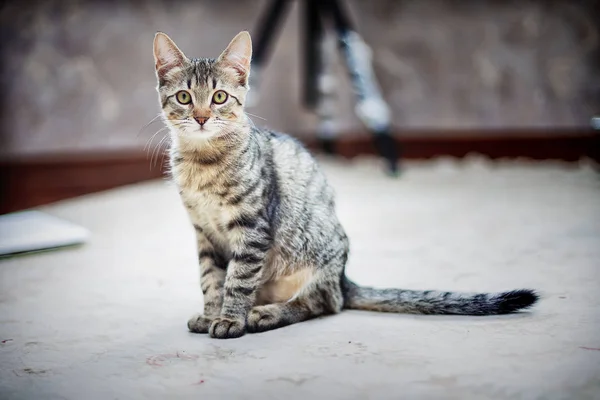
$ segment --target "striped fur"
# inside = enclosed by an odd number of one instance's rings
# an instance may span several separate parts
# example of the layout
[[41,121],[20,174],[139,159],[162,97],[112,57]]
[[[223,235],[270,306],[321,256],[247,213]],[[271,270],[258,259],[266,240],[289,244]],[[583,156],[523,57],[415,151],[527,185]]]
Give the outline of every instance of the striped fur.
[[[171,172],[196,233],[201,286],[204,297],[204,311],[188,320],[188,329],[198,333],[207,333],[216,338],[234,338],[249,332],[266,331],[319,316],[339,312],[344,308],[391,312],[486,315],[507,313],[530,307],[538,298],[532,290],[522,290],[499,294],[464,294],[445,292],[363,288],[349,281],[343,273],[349,252],[349,241],[336,215],[333,191],[315,160],[301,144],[287,135],[254,127],[243,108],[248,87],[251,52],[250,36],[242,31],[217,59],[188,59],[166,35],[159,33],[155,38],[154,48],[160,104],[171,135],[170,164]],[[222,105],[211,100],[217,90],[225,90],[229,97]],[[192,103],[182,105],[176,94],[183,89],[191,95]]]

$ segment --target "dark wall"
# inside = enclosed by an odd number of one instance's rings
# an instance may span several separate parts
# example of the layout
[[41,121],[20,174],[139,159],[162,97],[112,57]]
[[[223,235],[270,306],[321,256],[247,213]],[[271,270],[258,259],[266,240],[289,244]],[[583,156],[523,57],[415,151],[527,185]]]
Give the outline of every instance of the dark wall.
[[[355,0],[347,2],[358,28],[374,51],[374,67],[393,112],[393,124],[399,129],[429,128],[442,129],[478,129],[477,134],[486,134],[478,128],[546,128],[587,126],[591,115],[600,114],[600,80],[597,56],[599,47],[598,16],[594,1],[531,1]],[[237,32],[246,28],[253,32],[256,20],[267,1],[250,0],[134,1],[60,1],[8,2],[0,10],[2,75],[2,153],[16,154],[79,150],[141,148],[160,127],[158,123],[138,132],[158,111],[152,55],[152,37],[158,29],[169,34],[189,56],[216,56]],[[298,3],[294,5],[264,76],[261,105],[249,111],[266,119],[254,121],[301,136],[314,133],[316,118],[302,109]],[[340,87],[337,121],[342,131],[358,131],[363,128],[352,112],[352,95],[342,67],[338,65]]]

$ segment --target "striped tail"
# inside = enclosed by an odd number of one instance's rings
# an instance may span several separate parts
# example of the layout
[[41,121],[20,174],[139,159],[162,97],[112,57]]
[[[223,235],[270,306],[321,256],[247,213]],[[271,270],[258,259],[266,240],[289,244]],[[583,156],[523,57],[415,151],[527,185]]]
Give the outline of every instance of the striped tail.
[[534,290],[522,289],[498,293],[466,293],[435,291],[420,291],[397,289],[378,289],[359,286],[344,277],[343,283],[345,302],[344,308],[351,309],[384,312],[416,314],[488,315],[506,314],[526,309],[534,305],[540,297]]

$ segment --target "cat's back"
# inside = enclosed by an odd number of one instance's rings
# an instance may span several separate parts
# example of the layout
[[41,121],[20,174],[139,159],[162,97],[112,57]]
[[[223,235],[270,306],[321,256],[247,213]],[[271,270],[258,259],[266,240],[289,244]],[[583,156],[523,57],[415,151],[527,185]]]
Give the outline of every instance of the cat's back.
[[267,135],[273,149],[273,159],[278,175],[281,190],[295,196],[301,196],[307,200],[317,200],[317,196],[321,200],[328,200],[334,196],[333,192],[322,169],[313,156],[298,140],[286,134],[272,131],[268,131]]
[[345,236],[343,229],[337,217],[335,210],[334,191],[320,166],[308,150],[297,140],[285,134],[273,132],[268,132],[268,138],[273,150],[273,162],[277,177],[281,197],[279,236],[280,244],[291,252],[305,253],[310,252],[319,253],[331,243],[326,239],[336,236]]

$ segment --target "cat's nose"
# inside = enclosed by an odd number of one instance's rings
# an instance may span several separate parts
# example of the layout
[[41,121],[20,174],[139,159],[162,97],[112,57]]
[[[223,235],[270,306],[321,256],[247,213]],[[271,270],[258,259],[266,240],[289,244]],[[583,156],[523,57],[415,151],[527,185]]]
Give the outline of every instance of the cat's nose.
[[208,121],[209,117],[196,117],[194,118],[200,126],[202,126]]

